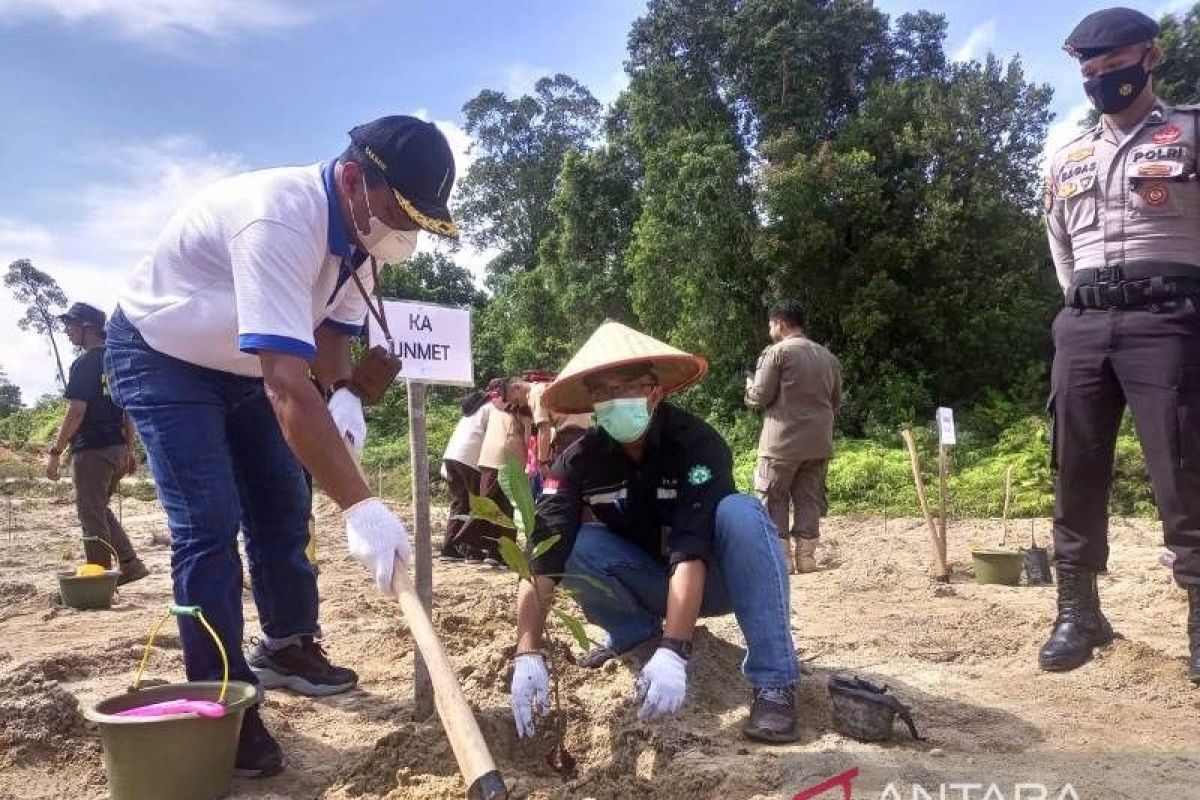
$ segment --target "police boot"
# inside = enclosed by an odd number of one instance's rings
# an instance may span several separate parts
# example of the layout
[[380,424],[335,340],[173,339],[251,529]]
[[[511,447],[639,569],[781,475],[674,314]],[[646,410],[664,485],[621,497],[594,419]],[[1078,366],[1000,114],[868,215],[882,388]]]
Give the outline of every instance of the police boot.
[[1042,669],[1049,671],[1067,671],[1077,668],[1091,659],[1093,648],[1111,643],[1113,639],[1113,631],[1100,608],[1095,572],[1064,573],[1060,570],[1058,574],[1058,614],[1053,631],[1039,653],[1039,662]]
[[1190,654],[1188,677],[1195,684],[1200,685],[1200,584],[1190,584],[1187,586],[1189,611],[1188,622],[1188,630]]

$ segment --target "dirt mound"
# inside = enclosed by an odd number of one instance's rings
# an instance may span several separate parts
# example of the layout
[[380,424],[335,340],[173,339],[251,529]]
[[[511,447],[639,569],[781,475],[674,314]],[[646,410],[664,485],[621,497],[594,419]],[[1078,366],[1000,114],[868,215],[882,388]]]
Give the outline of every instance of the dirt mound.
[[7,605],[18,603],[35,599],[40,593],[37,587],[31,583],[15,581],[0,581],[0,604]]
[[[536,739],[524,743],[516,736],[506,696],[511,676],[512,637],[495,635],[511,623],[511,605],[501,598],[459,598],[451,595],[438,598],[444,609],[434,616],[491,752],[515,797],[573,798],[590,796],[655,798],[747,796],[732,787],[748,759],[741,757],[737,771],[722,765],[730,751],[720,735],[732,715],[739,718],[748,699],[745,687],[735,678],[744,651],[700,628],[695,638],[695,670],[689,680],[690,698],[679,726],[650,726],[636,720],[635,681],[649,648],[640,649],[595,671],[574,665],[561,633],[551,646],[561,712],[544,722]],[[370,798],[374,800],[427,800],[459,795],[465,791],[448,741],[436,719],[423,723],[409,723],[377,740],[374,746],[341,771],[325,798]],[[574,770],[562,770],[551,764],[550,754],[560,742],[575,764]],[[772,776],[770,761],[753,759],[752,773],[756,784]],[[674,777],[667,783],[657,777],[667,771]]]
[[25,665],[0,679],[0,766],[37,760],[60,760],[65,757],[96,757],[99,752],[99,744],[88,730],[79,709],[76,697],[62,688],[56,680],[46,678],[39,665]]

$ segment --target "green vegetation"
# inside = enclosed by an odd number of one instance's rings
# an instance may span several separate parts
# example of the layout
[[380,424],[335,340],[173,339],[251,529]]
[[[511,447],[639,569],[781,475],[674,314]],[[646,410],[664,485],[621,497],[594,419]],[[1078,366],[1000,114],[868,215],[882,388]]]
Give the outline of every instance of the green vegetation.
[[[1042,405],[1048,393],[1051,318],[1061,302],[1041,224],[1039,160],[1050,118],[1050,87],[1029,81],[1021,58],[955,62],[945,54],[947,18],[924,10],[890,17],[872,4],[837,0],[650,0],[628,37],[627,88],[606,108],[570,75],[547,75],[523,96],[486,88],[462,106],[475,158],[459,182],[455,211],[468,243],[492,254],[481,293],[451,247],[383,271],[384,294],[474,307],[474,347],[478,382],[532,368],[560,368],[600,321],[612,317],[710,360],[711,374],[677,400],[728,435],[742,488],[750,487],[759,419],[742,409],[742,377],[765,342],[765,309],[778,298],[797,298],[809,309],[809,333],[841,358],[846,388],[838,455],[828,475],[831,512],[915,513],[907,456],[896,432],[903,424],[918,428],[930,476],[935,465],[926,424],[939,404],[959,411],[961,443],[952,449],[951,503],[954,514],[999,514],[1006,468],[1014,468],[1014,515],[1051,513],[1052,489]],[[371,433],[363,464],[389,497],[408,497],[410,469],[403,390],[369,413]],[[1200,5],[1162,20],[1166,57],[1155,88],[1169,102],[1195,102],[1200,51]],[[1154,513],[1139,450],[1127,426],[1119,441],[1113,511],[1128,514]],[[9,285],[29,308],[25,323],[40,331],[52,324],[53,282],[23,259],[10,267]],[[0,440],[18,448],[42,448],[54,428],[52,403],[0,418]],[[429,423],[431,476],[457,417],[456,390],[431,392]]]

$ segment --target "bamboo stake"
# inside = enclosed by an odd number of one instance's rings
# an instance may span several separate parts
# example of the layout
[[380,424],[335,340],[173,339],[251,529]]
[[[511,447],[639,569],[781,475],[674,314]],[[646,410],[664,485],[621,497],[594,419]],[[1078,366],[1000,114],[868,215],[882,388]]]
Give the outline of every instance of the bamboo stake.
[[1004,501],[1002,514],[1003,526],[1003,535],[1001,546],[1005,545],[1010,532],[1010,513],[1012,493],[1012,467],[1010,464],[1006,470],[1005,478]]
[[939,444],[938,458],[939,476],[939,546],[942,564],[945,564],[947,559],[948,481],[948,454],[946,445]]
[[928,532],[935,556],[937,571],[934,577],[940,581],[947,581],[949,577],[945,556],[932,515],[929,509],[920,467],[919,456],[914,438],[910,430],[906,428],[900,431],[909,453],[914,482],[920,507],[927,524]]

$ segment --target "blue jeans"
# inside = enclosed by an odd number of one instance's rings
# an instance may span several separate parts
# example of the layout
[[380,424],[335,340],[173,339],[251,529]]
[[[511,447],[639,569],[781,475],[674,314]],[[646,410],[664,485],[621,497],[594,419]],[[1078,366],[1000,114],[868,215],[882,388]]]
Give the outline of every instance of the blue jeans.
[[[734,614],[748,646],[741,670],[751,685],[758,688],[789,685],[799,682],[799,669],[791,635],[788,574],[781,542],[761,503],[750,495],[734,494],[722,499],[717,508],[712,557],[708,564],[700,617]],[[659,634],[666,613],[669,577],[668,567],[631,541],[598,524],[583,524],[566,564],[565,586],[574,589],[587,620],[606,630],[608,646],[620,653]],[[577,576],[586,576],[606,586],[611,595]]]
[[[231,679],[257,683],[243,656],[242,573],[237,541],[238,528],[243,528],[254,598],[265,634],[273,640],[318,633],[316,576],[305,555],[311,500],[302,468],[285,441],[261,381],[193,365],[153,350],[118,309],[108,326],[105,366],[112,399],[130,415],[142,440],[172,537],[172,578],[176,603],[199,606],[222,640],[229,657]],[[210,638],[196,620],[181,618],[179,624],[188,680],[220,680],[222,672],[220,657]]]

